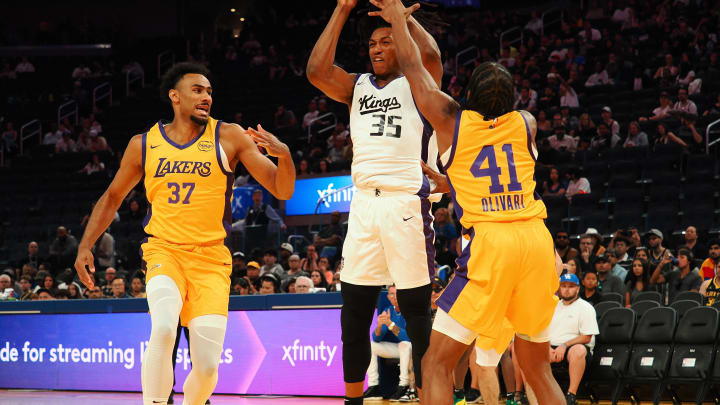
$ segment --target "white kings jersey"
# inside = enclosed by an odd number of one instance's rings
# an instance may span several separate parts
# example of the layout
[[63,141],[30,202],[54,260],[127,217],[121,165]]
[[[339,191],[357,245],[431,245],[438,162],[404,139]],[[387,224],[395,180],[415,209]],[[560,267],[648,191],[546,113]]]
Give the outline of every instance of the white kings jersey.
[[435,140],[431,141],[433,134],[432,128],[419,112],[414,102],[409,83],[405,77],[401,76],[388,83],[382,88],[378,87],[373,74],[357,74],[350,113],[350,132],[353,144],[352,177],[353,184],[360,189],[377,189],[390,192],[406,192],[410,194],[422,193],[427,198],[428,182],[422,171],[420,162],[425,161],[430,167],[437,168],[437,146]]

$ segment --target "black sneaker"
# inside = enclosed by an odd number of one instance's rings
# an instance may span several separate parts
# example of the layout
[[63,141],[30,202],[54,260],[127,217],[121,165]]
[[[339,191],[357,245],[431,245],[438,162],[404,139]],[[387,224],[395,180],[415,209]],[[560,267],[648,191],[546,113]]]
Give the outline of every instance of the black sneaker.
[[468,404],[476,403],[480,402],[481,398],[480,392],[478,389],[470,388],[467,392],[465,396],[467,405]]
[[172,390],[168,399],[167,404],[171,405],[174,404],[174,390]]
[[520,405],[529,405],[529,401],[525,392],[523,391],[521,391],[516,393],[516,399]]
[[417,393],[415,389],[408,389],[406,393],[398,400],[401,402],[417,402],[419,401],[417,395]]
[[575,394],[568,392],[566,395],[566,397],[567,405],[578,405],[577,399]]
[[409,389],[409,386],[405,385],[399,385],[395,393],[388,399],[392,402],[399,402],[402,397],[406,394]]
[[378,385],[374,385],[369,387],[368,388],[363,395],[363,398],[369,400],[382,400],[383,398],[382,393],[379,386]]

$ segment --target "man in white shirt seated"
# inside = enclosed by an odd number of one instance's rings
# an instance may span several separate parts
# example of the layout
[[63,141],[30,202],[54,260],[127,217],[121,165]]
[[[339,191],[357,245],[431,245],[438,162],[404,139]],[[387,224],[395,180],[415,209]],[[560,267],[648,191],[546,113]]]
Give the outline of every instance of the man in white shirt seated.
[[678,100],[675,104],[673,108],[675,110],[682,111],[691,114],[697,115],[697,107],[693,101],[688,99],[688,91],[684,88],[680,88],[678,91]]
[[566,191],[566,195],[569,199],[573,196],[577,194],[587,194],[591,193],[591,186],[587,178],[581,177],[579,168],[575,167],[570,167],[566,173],[566,177],[569,181],[568,186]]
[[594,342],[593,336],[600,334],[596,318],[596,313],[593,306],[585,300],[579,299],[580,282],[575,274],[567,273],[560,277],[559,300],[549,328],[550,346],[550,360],[552,365],[563,363],[569,371],[570,382],[566,396],[567,405],[577,405],[576,394],[587,364],[591,359]]
[[552,148],[560,152],[575,153],[576,149],[576,142],[574,138],[567,134],[565,126],[561,124],[554,128],[554,134],[548,138],[549,143]]

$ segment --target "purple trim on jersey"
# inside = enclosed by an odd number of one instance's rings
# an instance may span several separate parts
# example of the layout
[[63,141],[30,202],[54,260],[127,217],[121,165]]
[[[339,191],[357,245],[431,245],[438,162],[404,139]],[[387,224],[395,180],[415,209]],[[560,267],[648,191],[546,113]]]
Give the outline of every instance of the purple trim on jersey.
[[446,176],[447,180],[450,190],[451,196],[453,203],[455,212],[459,222],[461,220],[464,213],[463,209],[457,200],[456,195],[455,188],[454,188],[450,179],[450,176]]
[[144,259],[144,254],[142,246],[143,244],[148,242],[148,237],[145,237],[141,242],[139,249],[139,252],[141,260],[141,268],[145,273],[147,270],[147,264],[145,260]]
[[445,312],[449,313],[462,291],[469,281],[467,277],[468,272],[467,265],[469,261],[471,253],[471,248],[475,234],[473,227],[468,232],[470,238],[469,242],[456,261],[457,269],[455,272],[455,276],[450,282],[437,301],[438,307],[442,308]]
[[530,156],[531,156],[536,163],[537,158],[534,154],[532,146],[532,136],[527,120],[523,114],[519,113],[523,120],[525,125],[527,136],[527,145]]
[[148,207],[147,212],[142,224],[143,228],[145,228],[148,224],[149,223],[152,216],[152,205],[148,203]]
[[208,125],[205,125],[199,135],[193,139],[189,142],[183,145],[180,145],[171,140],[167,135],[164,129],[164,127],[161,121],[158,121],[158,126],[161,133],[163,137],[168,143],[177,148],[181,150],[193,145],[196,141],[200,139],[204,133]]
[[420,189],[417,193],[418,197],[425,198],[429,197],[430,193],[430,186],[428,178],[423,174],[422,177],[422,184]]
[[422,148],[421,157],[424,163],[428,164],[428,147],[430,139],[433,133],[433,129],[429,122],[423,115],[418,108],[414,98],[411,93],[412,99],[417,112],[423,123],[422,142]]
[[223,226],[226,233],[226,237],[230,236],[232,228],[232,220],[231,199],[232,189],[234,181],[234,175],[228,175],[225,196],[225,203],[223,219]]
[[215,135],[215,148],[217,161],[220,168],[223,173],[229,176],[234,176],[234,173],[226,170],[222,162],[220,151],[221,150],[220,135],[220,127],[223,121],[219,120],[216,125],[215,132],[214,137]]
[[382,87],[379,87],[375,80],[375,76],[376,75],[372,74],[370,76],[370,81],[373,86],[377,89],[380,90],[384,89],[384,88],[395,80],[396,80],[405,76],[403,75],[401,75],[391,80]]
[[[458,111],[456,119],[453,140],[451,146],[450,145],[451,150],[449,158],[446,165],[443,166],[443,169],[447,172],[453,160],[455,154],[459,133],[459,128],[462,114],[463,110],[462,109]],[[440,156],[445,153],[445,151],[439,151]]]
[[147,132],[143,133],[141,138],[142,140],[142,159],[143,177],[145,173],[146,154],[146,150],[147,144],[146,146],[147,136]]
[[357,82],[362,75],[362,74],[359,73],[355,75],[354,81],[354,85],[358,84],[357,83]]
[[435,276],[435,270],[434,265],[436,252],[434,246],[435,234],[433,226],[433,218],[431,214],[431,202],[426,198],[421,198],[421,210],[423,221],[423,230],[425,238],[425,249],[427,258],[428,272],[430,280]]

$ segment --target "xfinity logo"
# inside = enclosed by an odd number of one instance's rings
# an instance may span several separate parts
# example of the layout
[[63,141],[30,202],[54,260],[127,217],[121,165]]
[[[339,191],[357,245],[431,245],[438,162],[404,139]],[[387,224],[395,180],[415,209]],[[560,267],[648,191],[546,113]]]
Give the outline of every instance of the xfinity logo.
[[320,361],[325,362],[328,367],[331,365],[337,349],[337,346],[329,346],[324,344],[324,341],[320,341],[319,345],[300,345],[300,339],[295,339],[292,346],[283,346],[283,350],[284,352],[282,360],[283,361],[287,360],[294,367],[296,362],[305,361]]
[[357,187],[347,187],[339,189],[338,190],[334,189],[334,183],[329,183],[326,189],[316,190],[319,196],[318,201],[324,204],[326,208],[330,208],[330,203],[343,202],[350,202],[352,199],[352,197],[357,190]]

